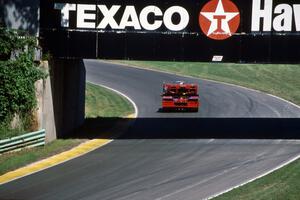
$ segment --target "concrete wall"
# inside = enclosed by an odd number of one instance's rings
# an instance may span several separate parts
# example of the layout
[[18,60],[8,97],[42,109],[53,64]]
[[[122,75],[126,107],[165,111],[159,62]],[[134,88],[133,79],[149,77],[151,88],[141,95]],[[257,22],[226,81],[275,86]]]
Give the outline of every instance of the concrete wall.
[[[54,116],[52,93],[50,77],[49,75],[45,80],[40,80],[35,83],[36,92],[37,104],[37,108],[35,112],[35,117],[37,121],[37,130],[45,129],[46,133],[46,142],[50,142],[56,139],[57,137],[56,132],[56,128]],[[41,68],[48,72],[49,70],[49,66],[47,61],[43,61],[40,65]]]
[[[79,127],[84,122],[85,90],[85,67],[82,59],[70,60],[67,59],[63,60],[54,58],[50,64],[50,71],[51,77],[44,81],[43,97],[43,101],[40,102],[40,108],[43,108],[38,112],[38,116],[41,120],[42,127],[46,129],[48,142],[58,137],[67,137]],[[10,28],[28,31],[30,34],[38,36],[39,30],[39,12],[40,0],[0,0],[0,26],[4,26]],[[47,67],[47,64],[43,64]]]
[[[55,140],[57,137],[55,121],[54,114],[54,110],[52,92],[50,76],[48,76],[43,82],[43,100],[42,109],[43,107],[42,116],[42,126],[46,131],[46,142],[49,142]],[[48,62],[42,62],[42,65],[44,69],[49,72],[49,67]]]
[[55,121],[56,127],[57,137],[68,137],[78,128],[82,125],[84,121],[85,111],[85,89],[86,73],[84,64],[82,59],[73,59],[69,60],[65,59],[53,59],[50,63],[51,81],[53,94],[53,98]]

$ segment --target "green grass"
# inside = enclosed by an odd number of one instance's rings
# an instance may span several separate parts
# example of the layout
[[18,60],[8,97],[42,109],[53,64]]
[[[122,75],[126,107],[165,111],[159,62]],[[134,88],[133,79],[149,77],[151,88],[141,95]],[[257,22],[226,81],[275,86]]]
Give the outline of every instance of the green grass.
[[[88,83],[87,82],[86,89],[86,117],[88,118],[123,117],[133,113],[134,109],[130,102],[123,97],[107,89]],[[56,154],[70,149],[86,140],[84,139],[58,139],[42,147],[37,147],[29,149],[26,149],[16,152],[7,153],[0,156],[0,175],[13,170]],[[106,126],[100,123],[100,125],[105,127],[114,125],[115,123],[109,122],[111,123],[105,122]],[[5,131],[4,127],[2,131]]]
[[180,75],[185,75],[202,78],[219,81],[235,84],[255,89],[275,95],[276,95],[300,105],[300,65],[292,65],[288,64],[284,65],[280,64],[244,64],[222,63],[212,63],[190,62],[175,62],[153,61],[128,61],[120,60],[119,62],[140,67],[159,70],[174,73]]
[[[300,105],[300,65],[286,65],[264,64],[237,64],[211,63],[189,62],[170,62],[148,61],[116,61],[131,65],[174,73],[181,75],[185,75],[219,81],[236,84],[266,92],[279,96]],[[234,199],[245,200],[267,200],[271,199],[286,200],[296,200],[300,199],[300,160],[298,160],[270,174],[255,181],[233,190],[218,197],[214,200],[230,200]]]
[[76,139],[68,139],[66,140],[58,139],[44,146],[21,150],[22,151],[13,152],[4,154],[0,156],[0,175],[13,170],[24,166],[51,156],[64,151],[68,150],[82,142],[82,140]]
[[214,200],[230,200],[234,199],[245,200],[268,200],[272,199],[281,200],[300,200],[300,159],[266,176],[239,188],[233,190],[218,197],[214,198]]
[[25,117],[21,118],[19,118],[18,123],[17,122],[15,128],[11,128],[11,122],[12,118],[8,118],[0,123],[0,140],[9,138],[21,135],[29,132],[36,131],[37,131],[37,129],[35,125],[37,125],[35,118],[34,119],[33,115],[27,114],[29,115],[25,115]]
[[16,136],[21,135],[26,133],[27,132],[23,129],[22,128],[14,129],[9,128],[7,124],[4,123],[0,125],[0,140],[13,137]]
[[125,117],[130,114],[134,113],[134,109],[131,103],[126,99],[122,96],[119,95],[114,92],[99,86],[91,84],[92,83],[87,83],[86,86],[86,104],[85,108],[86,112],[86,118],[105,117]]

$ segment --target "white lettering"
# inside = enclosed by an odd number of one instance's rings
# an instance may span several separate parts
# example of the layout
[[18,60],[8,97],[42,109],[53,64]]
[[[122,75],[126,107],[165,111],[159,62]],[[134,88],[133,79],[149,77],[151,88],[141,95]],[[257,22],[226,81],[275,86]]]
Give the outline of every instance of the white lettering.
[[125,27],[134,27],[135,30],[140,30],[141,28],[140,23],[139,25],[139,20],[134,6],[126,6],[126,7],[119,26],[120,29],[125,29]]
[[276,14],[281,14],[274,18],[273,25],[274,30],[279,31],[291,31],[292,29],[292,18],[293,10],[291,6],[287,4],[281,4],[277,6],[276,5],[274,12]]
[[119,27],[114,18],[115,15],[121,6],[119,5],[114,5],[109,9],[104,5],[98,5],[98,7],[102,13],[104,17],[97,27],[99,29],[105,29],[108,25],[113,29],[118,29]]
[[155,30],[162,26],[162,20],[153,20],[155,21],[151,24],[149,23],[148,18],[149,14],[152,13],[155,15],[153,16],[162,16],[163,14],[161,10],[158,7],[154,6],[147,6],[141,11],[140,16],[140,22],[142,27],[147,30]]
[[295,21],[296,31],[300,31],[300,6],[299,4],[295,4],[294,6],[293,4],[294,12],[294,17]]
[[273,1],[271,0],[265,0],[264,6],[264,10],[260,8],[261,2],[261,0],[253,0],[252,9],[252,21],[251,30],[254,31],[260,31],[260,20],[262,17],[263,21],[263,31],[271,31],[272,25],[272,7]]
[[69,27],[69,12],[72,11],[76,11],[76,4],[60,3],[55,3],[54,5],[54,9],[59,10],[61,10],[61,26],[64,27]]
[[[55,3],[53,9],[60,10],[61,14],[61,27],[69,27],[69,17],[70,11],[77,11],[77,21],[76,26],[77,28],[100,29],[106,29],[109,25],[113,29],[126,29],[127,27],[131,27],[137,30],[143,29],[152,31],[160,28],[164,24],[166,28],[172,31],[180,31],[186,28],[189,22],[189,15],[188,11],[184,8],[180,6],[173,6],[169,8],[163,13],[159,7],[153,5],[147,6],[140,11],[139,15],[138,15],[134,6],[126,6],[125,8],[119,24],[114,18],[117,14],[121,7],[121,5],[112,5],[109,9],[106,5],[86,4],[75,4],[59,3]],[[178,22],[174,22],[173,18],[177,13],[178,17]],[[100,12],[104,16],[100,20]],[[150,21],[150,15],[153,18]],[[100,21],[97,25],[98,19]],[[161,19],[157,19],[158,16]]]
[[77,27],[80,28],[95,28],[95,22],[87,22],[85,21],[88,20],[93,20],[95,21],[96,17],[96,14],[94,13],[88,13],[85,11],[96,11],[96,5],[86,4],[78,4],[77,7]]
[[[173,6],[169,8],[165,11],[165,13],[163,19],[165,25],[169,30],[174,31],[179,31],[185,29],[189,22],[189,15],[186,9],[182,7],[178,6]],[[178,24],[174,24],[172,20],[172,16],[176,13],[178,13],[180,16],[180,21]]]

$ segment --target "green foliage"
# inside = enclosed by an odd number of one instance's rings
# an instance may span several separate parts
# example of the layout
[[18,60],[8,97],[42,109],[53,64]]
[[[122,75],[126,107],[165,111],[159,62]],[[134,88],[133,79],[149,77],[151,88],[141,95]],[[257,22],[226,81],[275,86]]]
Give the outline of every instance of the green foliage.
[[27,46],[28,48],[32,50],[35,46],[35,38],[27,36],[24,32],[8,29],[0,27],[0,60],[8,60],[10,57],[11,53],[15,50],[17,50],[24,51]]
[[114,92],[99,86],[90,83],[86,83],[86,103],[85,107],[86,115],[87,118],[108,117],[125,117],[130,114],[134,113],[134,109],[130,102],[125,98],[121,96]]
[[[22,35],[15,31],[0,28],[0,126],[5,127],[3,126],[9,127],[9,123],[14,115],[18,114],[23,121],[28,121],[28,116],[31,115],[33,110],[36,106],[35,88],[34,83],[40,79],[45,78],[45,73],[41,69],[37,67],[33,60],[35,44],[35,38]],[[13,52],[17,52],[15,58],[12,60],[7,59],[11,54]]]
[[11,52],[14,49],[19,49],[19,48],[15,42],[18,38],[17,39],[17,35],[14,31],[5,29],[4,28],[0,28],[0,56],[1,60],[5,60],[9,59]]
[[26,54],[22,54],[16,61],[8,61],[6,62],[0,61],[0,86],[1,84],[0,93],[0,120],[3,120],[8,114],[19,113],[26,113],[30,111],[34,108],[36,104],[34,83],[39,79],[43,78],[43,73],[37,68]]

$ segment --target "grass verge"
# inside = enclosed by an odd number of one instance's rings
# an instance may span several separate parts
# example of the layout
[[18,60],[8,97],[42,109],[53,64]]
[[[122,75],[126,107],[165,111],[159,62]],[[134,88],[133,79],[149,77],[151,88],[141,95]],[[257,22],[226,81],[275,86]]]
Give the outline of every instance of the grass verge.
[[300,182],[299,184],[300,176],[300,158],[294,162],[268,175],[253,182],[247,184],[239,188],[233,190],[218,197],[214,198],[214,200],[230,200],[234,199],[249,200],[267,200],[271,199],[284,200],[298,200],[300,197]]
[[86,113],[86,118],[105,117],[125,117],[130,114],[134,113],[134,109],[131,103],[125,98],[108,89],[89,83],[87,83],[86,86],[86,103],[85,107]]
[[[18,116],[13,119],[13,117],[9,117],[5,120],[0,122],[0,140],[1,140],[17,136],[19,136],[26,133],[36,131],[38,125],[36,116],[31,113],[27,113],[22,117]],[[14,121],[13,123],[10,121]],[[14,128],[11,127],[14,126]]]
[[155,69],[181,75],[186,75],[201,78],[225,82],[252,88],[278,96],[300,105],[300,65],[282,64],[244,64],[222,63],[213,63],[191,62],[179,62],[157,61],[129,61],[119,60],[114,62],[122,63],[150,69]]
[[[279,96],[300,105],[300,65],[251,64],[236,64],[214,63],[186,62],[170,62],[148,61],[116,61],[126,64],[150,69],[154,69],[169,72],[180,75],[185,75],[219,81],[235,84],[255,89]],[[288,200],[295,200],[300,198],[300,172],[300,158],[294,162],[266,176],[233,190],[218,197],[214,198],[214,200],[229,200],[233,199],[252,200],[265,200],[269,199]]]
[[38,161],[56,154],[70,149],[78,145],[83,141],[78,139],[73,139],[63,140],[59,139],[49,143],[45,146],[26,149],[16,152],[7,153],[0,156],[0,175],[1,175],[9,171],[11,171],[19,168],[34,162]]
[[26,133],[26,132],[23,128],[19,128],[13,129],[9,128],[10,125],[7,125],[10,123],[4,123],[0,124],[0,140],[3,140],[4,139],[13,137],[21,135]]
[[[92,118],[103,118],[107,117],[116,118],[124,117],[134,112],[134,108],[128,100],[121,96],[107,89],[88,83],[87,82],[86,89],[86,116],[88,120]],[[37,147],[29,149],[25,149],[17,152],[6,153],[0,156],[0,175],[5,173],[27,165],[34,162],[38,161],[56,154],[69,150],[74,147],[87,140],[85,139],[59,139],[52,142],[42,147]],[[100,124],[100,130],[108,128],[116,124],[114,122],[106,123],[106,125]],[[97,123],[100,121],[96,121]],[[91,123],[87,123],[88,125]]]

